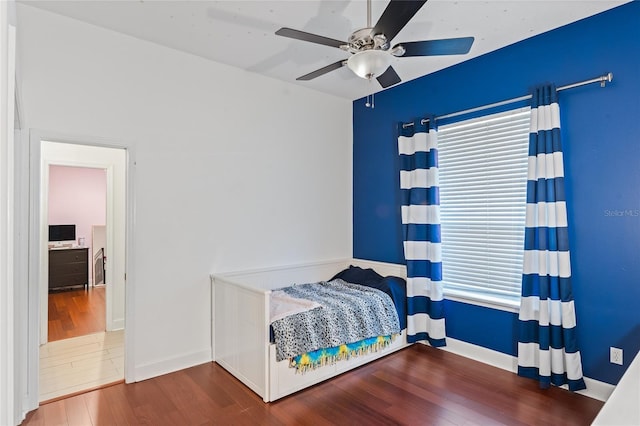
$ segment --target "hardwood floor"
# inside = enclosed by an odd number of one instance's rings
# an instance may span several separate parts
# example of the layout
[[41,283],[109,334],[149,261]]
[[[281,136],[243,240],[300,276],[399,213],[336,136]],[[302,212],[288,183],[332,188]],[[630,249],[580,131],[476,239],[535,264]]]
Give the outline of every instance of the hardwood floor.
[[130,385],[120,384],[44,405],[28,415],[23,425],[59,424],[64,425],[118,425],[123,424],[178,425],[214,424],[227,425],[359,425],[552,425],[589,425],[604,403],[558,388],[539,390],[537,382],[519,377],[512,373],[423,345],[414,345],[408,348],[333,379],[273,403],[266,404],[256,395],[215,363],[209,363]]
[[51,342],[98,332],[105,331],[106,326],[105,301],[105,287],[101,286],[97,287],[90,286],[88,290],[82,289],[64,290],[49,292],[48,299],[48,341]]

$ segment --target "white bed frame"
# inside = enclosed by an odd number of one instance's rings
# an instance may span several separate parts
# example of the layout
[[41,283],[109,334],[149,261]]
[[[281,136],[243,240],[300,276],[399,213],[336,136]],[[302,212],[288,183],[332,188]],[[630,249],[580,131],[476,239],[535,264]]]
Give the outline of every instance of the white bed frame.
[[288,360],[276,362],[275,346],[269,342],[269,296],[272,289],[284,287],[288,285],[315,282],[328,279],[350,265],[373,268],[382,275],[404,276],[402,266],[397,269],[372,262],[347,259],[326,262],[267,269],[211,275],[212,289],[212,358],[219,364],[260,396],[267,402],[273,401],[394,352],[407,346],[405,332],[388,347],[381,351],[353,358],[301,374],[288,366]]

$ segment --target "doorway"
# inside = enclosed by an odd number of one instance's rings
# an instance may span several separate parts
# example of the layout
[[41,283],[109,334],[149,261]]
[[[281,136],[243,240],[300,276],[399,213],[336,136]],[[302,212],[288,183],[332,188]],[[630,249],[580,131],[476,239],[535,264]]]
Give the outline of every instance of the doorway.
[[[126,194],[126,151],[122,149],[40,140],[39,207],[31,209],[39,228],[38,244],[39,331],[40,341],[38,374],[39,378],[38,399],[40,403],[79,393],[124,380],[124,310]],[[66,213],[59,216],[50,214],[56,203],[50,199],[50,191],[59,171],[75,174],[90,172],[102,173],[104,178],[104,220],[92,219],[85,223],[80,216],[67,208]],[[64,202],[73,210],[85,210],[96,201],[77,192]],[[76,230],[71,241],[69,235],[51,241],[49,225],[59,225]],[[66,310],[67,317],[56,323],[51,314],[60,314],[52,299],[62,304],[69,304],[75,313]],[[91,320],[91,303],[98,303],[93,307],[98,313],[97,324]],[[96,275],[94,259],[104,268]],[[95,274],[102,284],[96,288]],[[102,257],[96,260],[95,251]],[[65,288],[51,288],[51,284]],[[81,180],[88,177],[75,176]]]
[[106,331],[106,311],[104,262],[106,258],[104,254],[106,247],[106,169],[101,168],[66,166],[50,164],[48,172],[49,177],[48,194],[48,237],[47,244],[49,261],[48,288],[48,343],[55,341]]

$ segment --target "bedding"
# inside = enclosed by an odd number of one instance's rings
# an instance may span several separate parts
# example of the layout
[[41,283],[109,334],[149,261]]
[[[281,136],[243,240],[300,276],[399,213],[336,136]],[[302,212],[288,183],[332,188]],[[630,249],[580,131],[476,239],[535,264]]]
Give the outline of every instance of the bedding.
[[297,298],[290,296],[285,292],[281,290],[274,290],[270,296],[270,323],[288,316],[320,307],[319,303],[309,300]]
[[394,276],[383,277],[373,270],[369,268],[365,269],[351,265],[349,268],[345,269],[330,279],[341,279],[347,282],[358,284],[374,288],[384,292],[390,296],[394,303],[399,319],[401,330],[406,328],[407,307],[406,302],[407,298],[406,293],[406,281],[402,278]]
[[364,285],[369,287],[374,286],[384,278],[384,277],[379,274],[370,268],[365,269],[356,266],[350,265],[349,268],[343,270],[330,279],[332,280],[337,279],[341,279],[347,282]]
[[279,290],[294,298],[310,300],[322,306],[275,320],[271,325],[273,330],[276,349],[276,360],[280,361],[323,348],[339,347],[344,344],[351,343],[374,337],[396,334],[401,330],[398,315],[391,297],[376,288],[349,283],[339,278],[334,280],[290,286]]
[[357,342],[344,344],[339,346],[328,348],[324,348],[309,352],[290,358],[289,366],[299,372],[303,373],[323,366],[332,364],[338,361],[351,359],[351,357],[358,356],[379,351],[391,345],[397,336],[398,335],[379,336],[361,340]]

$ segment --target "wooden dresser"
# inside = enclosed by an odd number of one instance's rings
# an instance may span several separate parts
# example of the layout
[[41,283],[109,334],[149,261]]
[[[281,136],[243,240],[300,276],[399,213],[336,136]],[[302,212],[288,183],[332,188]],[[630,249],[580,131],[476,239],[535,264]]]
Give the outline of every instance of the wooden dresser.
[[88,275],[89,271],[88,254],[88,247],[76,248],[49,249],[49,290],[68,287],[81,286],[88,286]]

